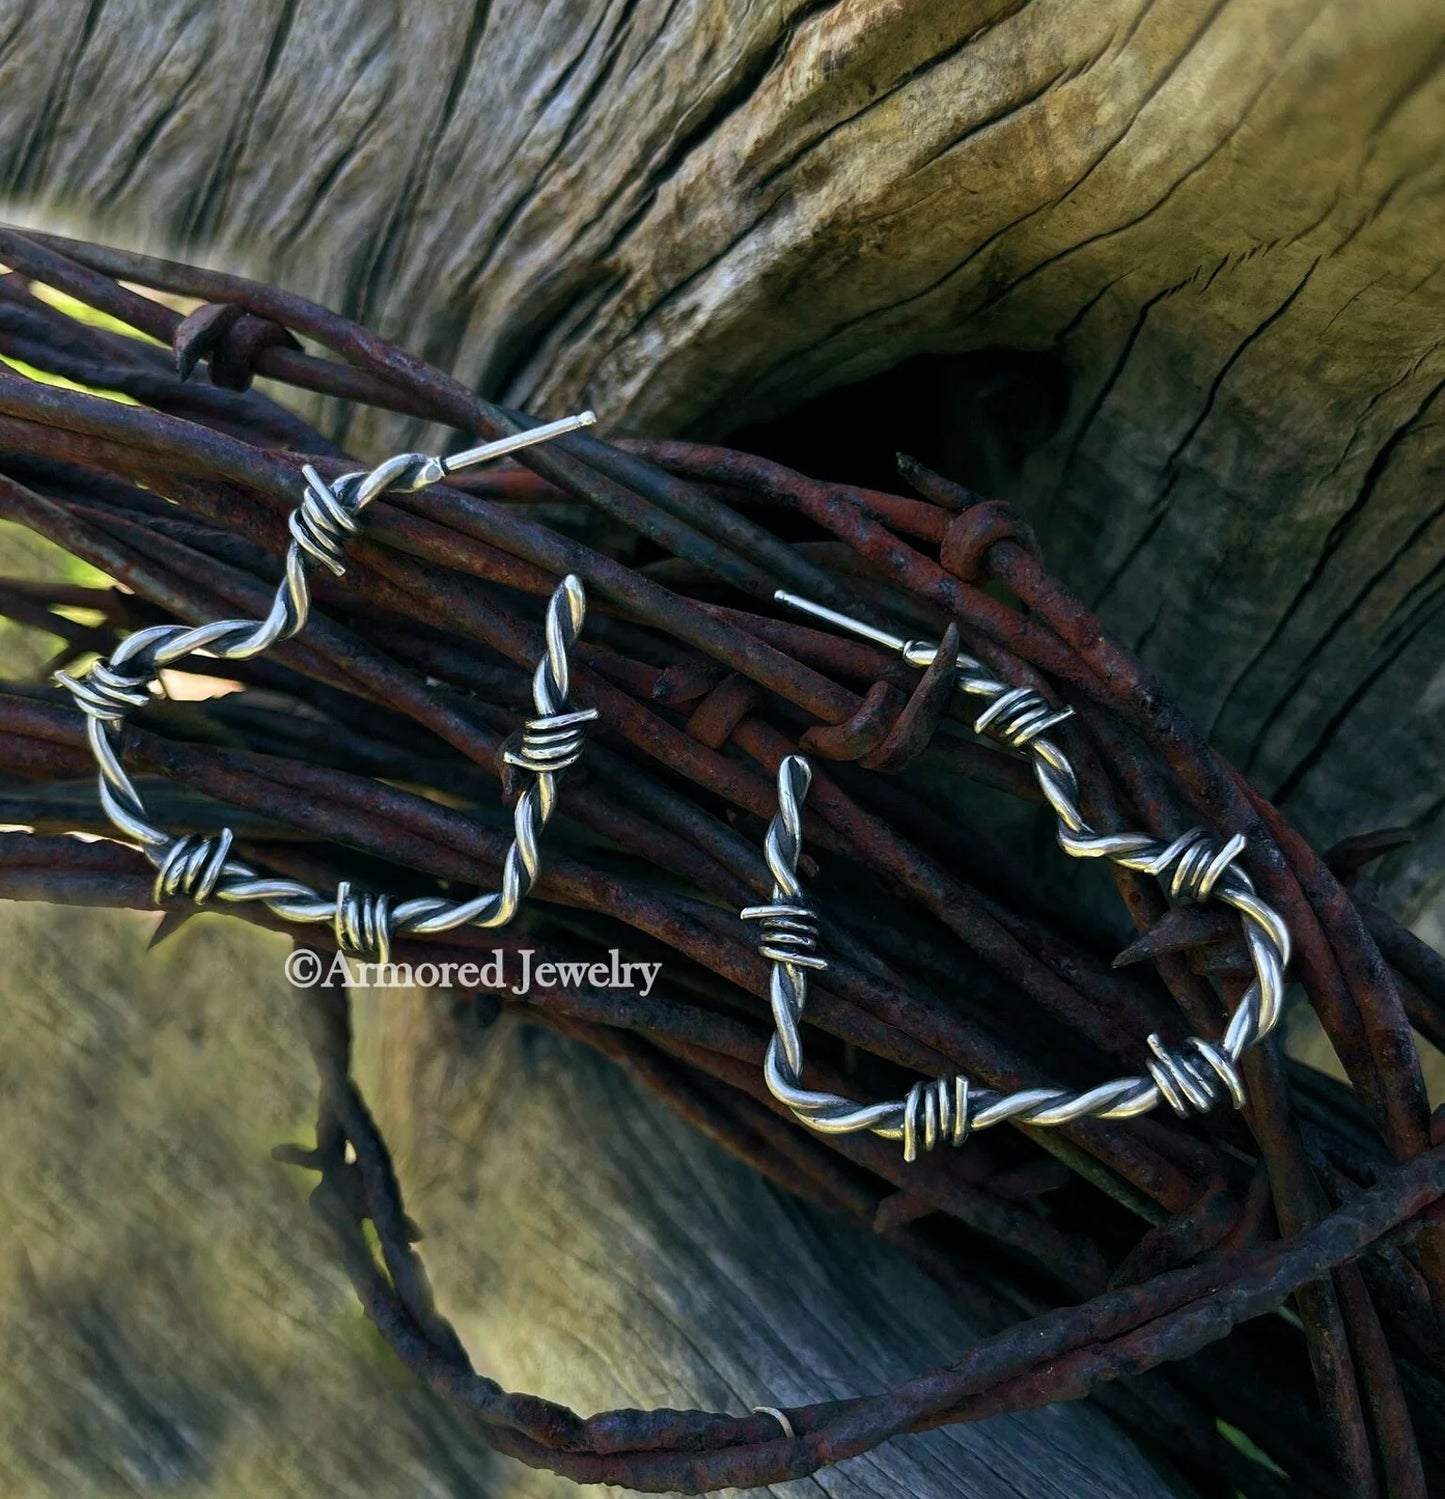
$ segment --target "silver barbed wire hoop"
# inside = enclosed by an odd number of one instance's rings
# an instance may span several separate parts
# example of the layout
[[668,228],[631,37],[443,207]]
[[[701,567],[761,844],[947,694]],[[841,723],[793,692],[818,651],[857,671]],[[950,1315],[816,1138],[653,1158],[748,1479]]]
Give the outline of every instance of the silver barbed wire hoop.
[[[1157,877],[1174,900],[1223,903],[1238,912],[1254,976],[1218,1040],[1194,1035],[1175,1048],[1150,1034],[1142,1074],[1117,1078],[1083,1091],[1040,1086],[1003,1093],[973,1086],[962,1073],[915,1083],[904,1098],[871,1104],[805,1087],[801,1026],[810,975],[828,967],[818,952],[818,926],[797,873],[802,844],[802,806],[811,782],[811,767],[802,756],[787,756],[777,775],[778,808],[766,835],[765,858],[774,882],[772,903],[743,909],[741,919],[759,923],[759,951],[771,963],[770,1000],[775,1029],[763,1063],[768,1090],[806,1126],[822,1133],[868,1132],[902,1143],[907,1162],[943,1143],[961,1145],[972,1131],[1014,1120],[1038,1126],[1057,1126],[1083,1118],[1118,1119],[1141,1115],[1165,1101],[1180,1117],[1206,1112],[1226,1097],[1236,1109],[1246,1101],[1238,1060],[1246,1049],[1270,1033],[1279,1019],[1291,942],[1285,921],[1258,894],[1238,860],[1247,843],[1240,833],[1222,842],[1198,827],[1168,841],[1143,833],[1099,834],[1079,810],[1079,782],[1069,759],[1045,733],[1073,713],[1049,703],[1037,689],[997,682],[975,658],[959,653],[953,661],[958,688],[986,701],[974,730],[1028,756],[1041,789],[1058,820],[1057,841],[1071,857],[1100,858]],[[780,601],[896,651],[911,665],[932,666],[938,647],[896,637],[794,595],[779,592]]]
[[119,741],[129,713],[148,704],[163,670],[202,650],[221,660],[246,660],[302,632],[311,610],[308,568],[320,564],[339,577],[345,570],[344,549],[367,505],[384,492],[413,492],[462,469],[593,424],[593,413],[585,412],[444,458],[416,453],[397,455],[368,472],[350,473],[328,482],[310,465],[304,466],[305,496],[290,517],[285,573],[265,620],[223,620],[193,627],[163,624],[129,635],[110,655],[77,674],[54,674],[85,716],[88,742],[97,764],[99,799],[113,827],[141,850],[157,871],[152,894],[158,905],[180,895],[204,903],[258,901],[293,923],[331,923],[339,950],[351,956],[388,963],[395,934],[436,934],[465,925],[497,927],[508,923],[539,877],[541,836],[555,809],[558,777],[581,755],[586,725],[597,717],[596,709],[577,709],[570,700],[570,652],[586,620],[586,592],[577,576],[567,575],[548,600],[545,622],[546,647],[531,680],[535,715],[525,722],[518,747],[504,758],[529,778],[514,806],[512,841],[505,854],[500,888],[460,902],[433,895],[403,900],[342,882],[330,897],[301,881],[262,874],[232,855],[234,832],[174,837],[153,823],[122,760]]

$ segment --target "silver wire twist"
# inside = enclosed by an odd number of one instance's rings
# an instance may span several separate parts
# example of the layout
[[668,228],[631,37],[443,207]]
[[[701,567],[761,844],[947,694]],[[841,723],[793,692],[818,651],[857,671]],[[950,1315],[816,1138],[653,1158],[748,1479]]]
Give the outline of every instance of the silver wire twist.
[[[802,1087],[803,1057],[799,1024],[808,991],[804,960],[774,941],[764,945],[773,966],[770,989],[775,1031],[764,1064],[769,1090],[809,1127],[829,1134],[868,1130],[886,1139],[903,1139],[906,1160],[945,1141],[959,1145],[971,1131],[1013,1120],[1038,1126],[1057,1126],[1083,1118],[1119,1119],[1141,1115],[1164,1101],[1182,1117],[1207,1111],[1226,1098],[1237,1108],[1246,1098],[1238,1063],[1243,1051],[1270,1033],[1279,1018],[1292,941],[1283,919],[1259,895],[1238,860],[1247,843],[1239,833],[1222,842],[1198,827],[1168,841],[1143,833],[1099,834],[1080,811],[1078,777],[1064,753],[1046,734],[1072,711],[1052,706],[1036,689],[997,682],[975,658],[960,653],[953,662],[960,691],[989,700],[974,728],[1029,757],[1039,785],[1058,820],[1058,842],[1072,857],[1101,858],[1157,877],[1174,900],[1219,901],[1238,911],[1254,976],[1218,1041],[1192,1036],[1173,1049],[1151,1034],[1143,1074],[1114,1079],[1083,1091],[1038,1086],[1005,1093],[974,1087],[961,1075],[916,1083],[904,1099],[871,1105]],[[775,882],[774,902],[803,909],[813,919],[796,872],[801,845],[801,806],[812,776],[806,760],[790,755],[778,771],[778,811],[769,827],[765,854]],[[902,639],[792,594],[778,592],[779,601],[896,651],[913,666],[928,667],[938,653],[935,645]],[[766,917],[773,907],[753,907],[741,913],[746,920]],[[806,967],[826,966],[807,948]]]
[[402,901],[343,882],[329,898],[302,881],[262,875],[232,855],[233,834],[172,836],[152,823],[120,755],[119,737],[129,712],[145,705],[161,672],[199,650],[224,660],[245,660],[298,633],[308,621],[311,600],[307,568],[316,563],[339,575],[345,571],[344,548],[365,506],[385,491],[412,492],[457,470],[593,424],[590,412],[524,431],[446,459],[417,453],[395,456],[368,472],[349,473],[329,483],[307,464],[304,499],[290,518],[285,573],[265,620],[222,620],[194,627],[159,625],[128,636],[111,654],[79,674],[55,673],[86,718],[87,740],[97,763],[99,799],[112,824],[139,847],[157,870],[153,891],[157,904],[179,895],[197,901],[260,901],[284,920],[331,924],[342,952],[387,963],[395,933],[432,934],[468,924],[494,928],[510,921],[540,874],[540,838],[556,806],[558,776],[581,755],[586,724],[597,717],[595,709],[577,709],[570,701],[570,652],[585,621],[586,601],[582,581],[569,574],[552,594],[546,610],[546,648],[533,676],[534,717],[525,725],[520,751],[505,757],[533,777],[514,805],[514,839],[505,856],[501,888],[461,902],[433,896]]
[[826,960],[816,955],[817,919],[807,902],[796,870],[802,843],[801,808],[811,782],[811,767],[804,757],[793,755],[782,760],[777,775],[778,811],[770,823],[765,842],[765,858],[774,883],[772,904],[743,908],[741,919],[760,922],[759,952],[771,962],[770,1000],[775,1030],[765,1055],[764,1072],[769,1090],[804,1123],[820,1133],[839,1134],[868,1130],[887,1139],[903,1139],[906,1160],[915,1160],[920,1142],[928,1150],[945,1137],[959,1144],[969,1131],[968,1082],[961,1077],[916,1084],[904,1100],[865,1106],[839,1095],[803,1087],[804,1060],[800,1026],[808,994],[808,972],[826,970]]

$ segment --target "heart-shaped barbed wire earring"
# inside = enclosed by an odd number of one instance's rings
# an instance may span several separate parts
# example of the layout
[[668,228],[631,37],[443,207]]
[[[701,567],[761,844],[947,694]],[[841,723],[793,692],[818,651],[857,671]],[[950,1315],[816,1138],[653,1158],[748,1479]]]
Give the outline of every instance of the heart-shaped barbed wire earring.
[[344,548],[366,506],[383,493],[417,491],[453,473],[594,424],[594,414],[585,411],[445,458],[415,453],[396,455],[369,472],[351,472],[329,483],[306,464],[304,501],[290,516],[285,576],[264,621],[228,619],[197,626],[161,625],[130,634],[111,654],[75,676],[61,671],[54,679],[68,690],[87,719],[87,738],[99,768],[99,797],[110,822],[156,866],[155,901],[186,895],[197,903],[260,901],[286,921],[331,924],[342,953],[387,963],[395,933],[435,934],[463,926],[498,927],[510,921],[539,876],[539,839],[555,808],[558,776],[581,755],[585,726],[597,712],[571,705],[569,652],[585,621],[586,603],[582,582],[569,574],[552,594],[546,610],[546,649],[533,674],[534,716],[525,723],[519,746],[504,758],[532,777],[514,805],[514,839],[504,858],[501,888],[462,902],[430,895],[404,900],[341,882],[330,897],[297,880],[263,875],[232,855],[233,833],[173,836],[153,824],[121,759],[120,736],[129,711],[147,705],[162,670],[201,650],[222,660],[246,660],[302,632],[310,613],[309,566],[319,563],[338,577],[345,572]]
[[[1058,842],[1074,857],[1098,857],[1158,877],[1175,900],[1220,901],[1238,911],[1255,976],[1218,1041],[1192,1035],[1176,1049],[1150,1034],[1144,1073],[1111,1080],[1084,1091],[1041,1086],[1004,1093],[973,1087],[961,1072],[915,1083],[904,1098],[871,1104],[805,1087],[801,1025],[810,973],[827,969],[818,951],[818,922],[797,875],[802,842],[802,808],[811,780],[811,767],[801,755],[786,756],[777,770],[778,808],[766,834],[765,857],[774,882],[772,903],[743,909],[741,918],[760,923],[759,952],[771,962],[770,997],[775,1029],[765,1057],[765,1079],[771,1093],[808,1127],[823,1133],[869,1132],[902,1143],[907,1162],[941,1143],[962,1144],[971,1131],[1011,1120],[1053,1127],[1083,1118],[1118,1119],[1144,1114],[1165,1100],[1181,1117],[1210,1109],[1225,1096],[1238,1108],[1246,1097],[1238,1063],[1244,1050],[1268,1034],[1278,1021],[1291,940],[1284,921],[1257,893],[1238,860],[1246,841],[1239,833],[1222,843],[1198,827],[1170,841],[1135,832],[1099,834],[1079,811],[1079,783],[1071,762],[1045,733],[1073,712],[1053,706],[1034,687],[1011,687],[992,678],[979,661],[960,652],[953,661],[958,688],[987,702],[974,724],[975,731],[1029,757],[1042,792],[1058,817]],[[939,647],[898,637],[808,600],[780,591],[777,600],[896,652],[912,666],[932,666]]]

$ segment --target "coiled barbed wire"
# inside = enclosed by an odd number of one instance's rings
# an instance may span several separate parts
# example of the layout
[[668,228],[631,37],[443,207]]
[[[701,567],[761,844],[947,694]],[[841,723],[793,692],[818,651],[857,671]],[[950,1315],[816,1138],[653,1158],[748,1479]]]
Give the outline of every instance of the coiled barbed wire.
[[[761,922],[760,952],[771,961],[770,998],[775,1028],[764,1062],[769,1091],[808,1127],[823,1133],[868,1132],[903,1143],[906,1161],[944,1142],[960,1145],[972,1131],[1012,1120],[1051,1127],[1086,1117],[1112,1119],[1140,1116],[1165,1101],[1180,1117],[1207,1111],[1225,1098],[1240,1108],[1246,1096],[1238,1064],[1243,1051],[1272,1031],[1279,1018],[1291,942],[1283,919],[1259,897],[1247,873],[1236,863],[1247,842],[1240,833],[1222,842],[1198,828],[1167,842],[1144,833],[1098,834],[1081,815],[1077,773],[1046,732],[1073,711],[1052,705],[1036,689],[997,682],[975,658],[959,653],[954,662],[959,690],[989,700],[973,728],[1030,757],[1040,787],[1058,819],[1058,842],[1072,857],[1100,857],[1158,878],[1175,900],[1218,900],[1238,911],[1254,976],[1218,1041],[1192,1036],[1176,1048],[1150,1034],[1144,1074],[1114,1079],[1084,1091],[1039,1086],[1006,1093],[973,1087],[962,1073],[915,1083],[904,1099],[870,1104],[804,1087],[800,1024],[807,996],[808,972],[827,968],[816,954],[816,919],[796,874],[801,845],[801,810],[812,772],[802,756],[786,756],[778,770],[778,810],[768,829],[764,854],[774,881],[773,904],[743,909],[741,918]],[[794,595],[779,591],[778,600],[897,651],[912,666],[932,665],[938,647],[899,638]],[[789,943],[788,933],[807,933],[806,946]]]
[[87,739],[99,768],[98,793],[108,818],[157,868],[153,894],[157,904],[180,895],[196,901],[261,901],[284,920],[332,924],[338,946],[346,954],[388,963],[395,933],[434,934],[468,924],[492,928],[509,922],[539,876],[541,835],[556,806],[557,777],[580,757],[586,725],[597,711],[571,705],[569,653],[585,621],[586,601],[582,582],[569,574],[551,595],[546,612],[546,649],[533,674],[534,717],[525,722],[519,749],[504,758],[532,776],[515,803],[513,840],[504,858],[501,887],[462,902],[431,895],[402,901],[343,882],[330,898],[299,880],[262,875],[232,855],[233,832],[174,837],[152,823],[120,756],[119,737],[129,713],[147,704],[161,671],[200,650],[224,660],[245,660],[302,631],[309,616],[311,599],[307,571],[312,563],[343,574],[345,542],[359,530],[359,514],[378,494],[419,490],[451,472],[593,424],[590,411],[446,458],[414,453],[395,456],[368,472],[350,473],[328,483],[311,465],[304,466],[305,495],[290,517],[285,573],[265,620],[222,620],[195,627],[160,625],[136,633],[78,675],[55,673],[86,717]]

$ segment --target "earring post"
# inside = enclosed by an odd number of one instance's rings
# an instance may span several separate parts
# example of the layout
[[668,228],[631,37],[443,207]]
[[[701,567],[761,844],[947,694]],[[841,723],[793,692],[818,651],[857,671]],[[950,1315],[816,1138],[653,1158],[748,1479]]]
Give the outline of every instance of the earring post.
[[828,622],[845,631],[901,654],[905,651],[908,643],[899,637],[810,600],[783,590],[776,590],[774,599],[798,611]]
[[397,463],[412,466],[388,486],[403,492],[413,492],[442,481],[453,472],[498,459],[526,448],[596,424],[596,414],[588,410],[571,416],[537,426],[449,456],[407,455]]
[[588,410],[548,423],[439,459],[442,476],[460,469],[495,460],[535,444],[547,441],[596,424],[595,412]]

